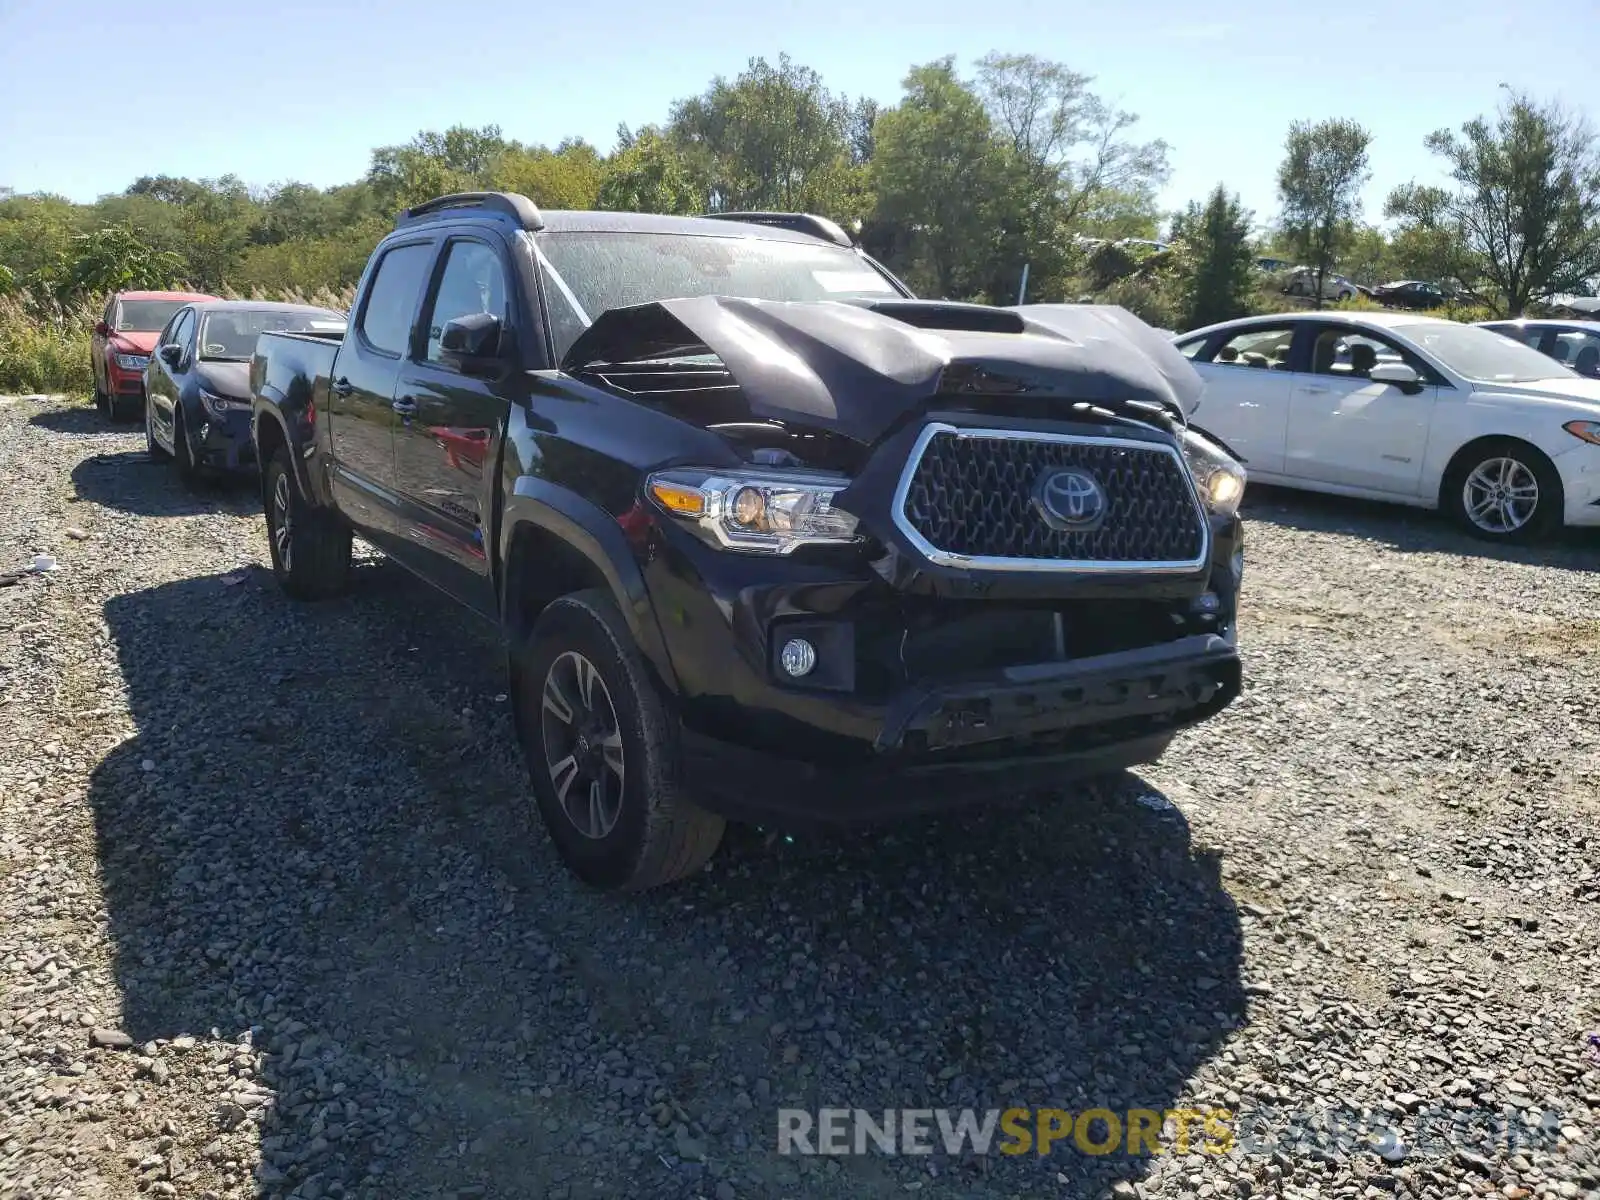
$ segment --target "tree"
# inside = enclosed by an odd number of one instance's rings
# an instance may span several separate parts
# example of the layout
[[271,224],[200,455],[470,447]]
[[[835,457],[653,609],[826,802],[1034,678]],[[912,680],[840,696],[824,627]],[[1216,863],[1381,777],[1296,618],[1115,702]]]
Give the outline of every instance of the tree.
[[380,147],[373,151],[367,179],[387,209],[391,212],[446,194],[484,187],[493,164],[509,147],[496,124],[477,129],[457,125],[443,131],[421,131],[406,145]]
[[627,132],[625,148],[613,154],[607,163],[598,193],[598,206],[605,210],[684,214],[701,211],[697,192],[676,146],[653,126],[635,133]]
[[1400,219],[1406,232],[1421,237],[1442,233],[1456,251],[1455,274],[1470,283],[1480,275],[1514,317],[1522,315],[1530,300],[1582,287],[1586,280],[1600,272],[1600,148],[1589,122],[1555,103],[1540,104],[1519,93],[1501,108],[1493,124],[1481,116],[1463,125],[1459,135],[1443,129],[1429,135],[1424,145],[1447,162],[1454,188],[1406,185],[1391,193],[1385,212]]
[[1329,120],[1318,123],[1299,121],[1292,123],[1286,142],[1286,155],[1278,174],[1278,190],[1282,205],[1282,224],[1286,239],[1306,265],[1315,270],[1315,298],[1320,307],[1325,277],[1333,265],[1342,241],[1361,212],[1360,190],[1370,176],[1368,164],[1369,131],[1351,120]]
[[1366,224],[1349,229],[1343,238],[1344,250],[1341,261],[1345,274],[1358,283],[1372,286],[1398,277],[1393,269],[1393,252],[1389,242],[1378,228]]
[[874,218],[894,231],[889,238],[915,286],[941,297],[971,296],[983,290],[994,230],[996,202],[1006,183],[1006,156],[981,99],[957,77],[952,56],[912,69],[904,79],[905,95],[899,106],[881,115],[876,123],[875,148],[871,165],[877,198]]
[[98,298],[108,293],[129,289],[168,289],[177,282],[184,263],[176,254],[151,250],[130,227],[113,226],[72,237],[69,250],[54,273],[54,292],[63,304],[86,298]]
[[1191,264],[1183,319],[1187,329],[1247,315],[1254,284],[1253,255],[1250,244],[1251,214],[1219,183],[1203,206],[1194,201],[1173,221],[1173,239],[1187,244]]
[[596,148],[581,139],[565,142],[554,151],[541,146],[529,148],[514,145],[499,156],[489,170],[489,184],[492,188],[526,195],[541,207],[555,209],[593,209],[597,204],[603,176],[603,165]]
[[702,189],[701,204],[708,210],[780,209],[814,211],[837,217],[856,215],[848,211],[850,149],[845,136],[851,113],[847,102],[829,92],[816,72],[781,55],[775,68],[763,58],[750,59],[747,69],[731,83],[718,76],[703,95],[673,104],[667,131],[684,152],[686,165]]
[[1137,116],[1110,106],[1088,89],[1094,78],[1033,55],[991,53],[978,60],[975,87],[999,135],[1034,176],[1039,187],[1059,201],[1058,219],[1069,234],[1098,206],[1124,208],[1130,200],[1147,204],[1154,225],[1154,194],[1169,175],[1167,143],[1159,140],[1139,144],[1126,136],[1137,123]]

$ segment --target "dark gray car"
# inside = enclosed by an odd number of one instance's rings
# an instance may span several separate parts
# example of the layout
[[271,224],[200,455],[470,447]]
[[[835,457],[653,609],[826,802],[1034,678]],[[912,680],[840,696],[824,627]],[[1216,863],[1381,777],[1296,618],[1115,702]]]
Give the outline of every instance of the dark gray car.
[[190,304],[176,311],[160,334],[145,370],[147,446],[152,457],[170,459],[180,479],[188,484],[204,469],[231,471],[253,466],[256,460],[250,430],[249,368],[259,334],[266,331],[303,332],[343,330],[346,319],[343,313],[316,306],[255,301],[213,301]]

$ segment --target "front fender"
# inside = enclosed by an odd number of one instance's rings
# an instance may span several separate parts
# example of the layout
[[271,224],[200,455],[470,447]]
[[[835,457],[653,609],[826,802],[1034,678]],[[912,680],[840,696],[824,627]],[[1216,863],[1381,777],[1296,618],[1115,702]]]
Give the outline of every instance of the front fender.
[[511,566],[516,535],[532,526],[580,554],[604,580],[639,649],[661,681],[675,696],[678,684],[638,561],[632,546],[618,521],[597,505],[537,476],[519,476],[505,500],[501,523],[500,554],[503,576],[499,590],[503,624],[514,643],[525,631],[514,591],[518,584]]

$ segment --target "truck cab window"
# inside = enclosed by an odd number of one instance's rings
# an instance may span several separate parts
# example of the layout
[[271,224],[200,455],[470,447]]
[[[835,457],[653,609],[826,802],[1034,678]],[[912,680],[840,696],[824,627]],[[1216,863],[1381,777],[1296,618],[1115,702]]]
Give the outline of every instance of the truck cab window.
[[499,257],[490,247],[480,242],[460,240],[450,243],[444,268],[426,320],[428,334],[426,360],[435,364],[442,361],[440,343],[445,325],[452,320],[478,313],[489,313],[504,321],[508,319],[506,277]]
[[409,339],[410,325],[418,295],[432,261],[433,246],[429,244],[412,244],[395,247],[387,252],[379,264],[369,289],[360,324],[360,331],[367,343],[375,349],[397,355],[405,352]]

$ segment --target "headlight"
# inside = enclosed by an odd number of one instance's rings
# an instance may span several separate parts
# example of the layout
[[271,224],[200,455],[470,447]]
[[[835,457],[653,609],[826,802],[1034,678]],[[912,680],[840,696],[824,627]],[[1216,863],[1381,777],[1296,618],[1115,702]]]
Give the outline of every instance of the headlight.
[[1582,420],[1575,420],[1566,423],[1563,427],[1568,433],[1582,440],[1593,444],[1600,445],[1600,421]]
[[148,362],[148,356],[140,355],[132,355],[116,354],[115,358],[119,368],[126,370],[142,370]]
[[1232,515],[1237,512],[1246,484],[1246,473],[1243,466],[1211,442],[1192,430],[1186,429],[1180,433],[1180,446],[1200,494],[1212,512],[1222,515]]
[[220,418],[230,412],[247,410],[250,406],[248,401],[237,400],[220,396],[201,389],[199,395],[204,407],[213,417]]
[[857,517],[833,506],[833,497],[851,482],[846,478],[802,472],[760,471],[713,472],[707,470],[675,469],[653,473],[646,481],[647,491],[664,510],[692,525],[715,544],[727,549],[781,555],[807,544],[849,544],[857,541]]

